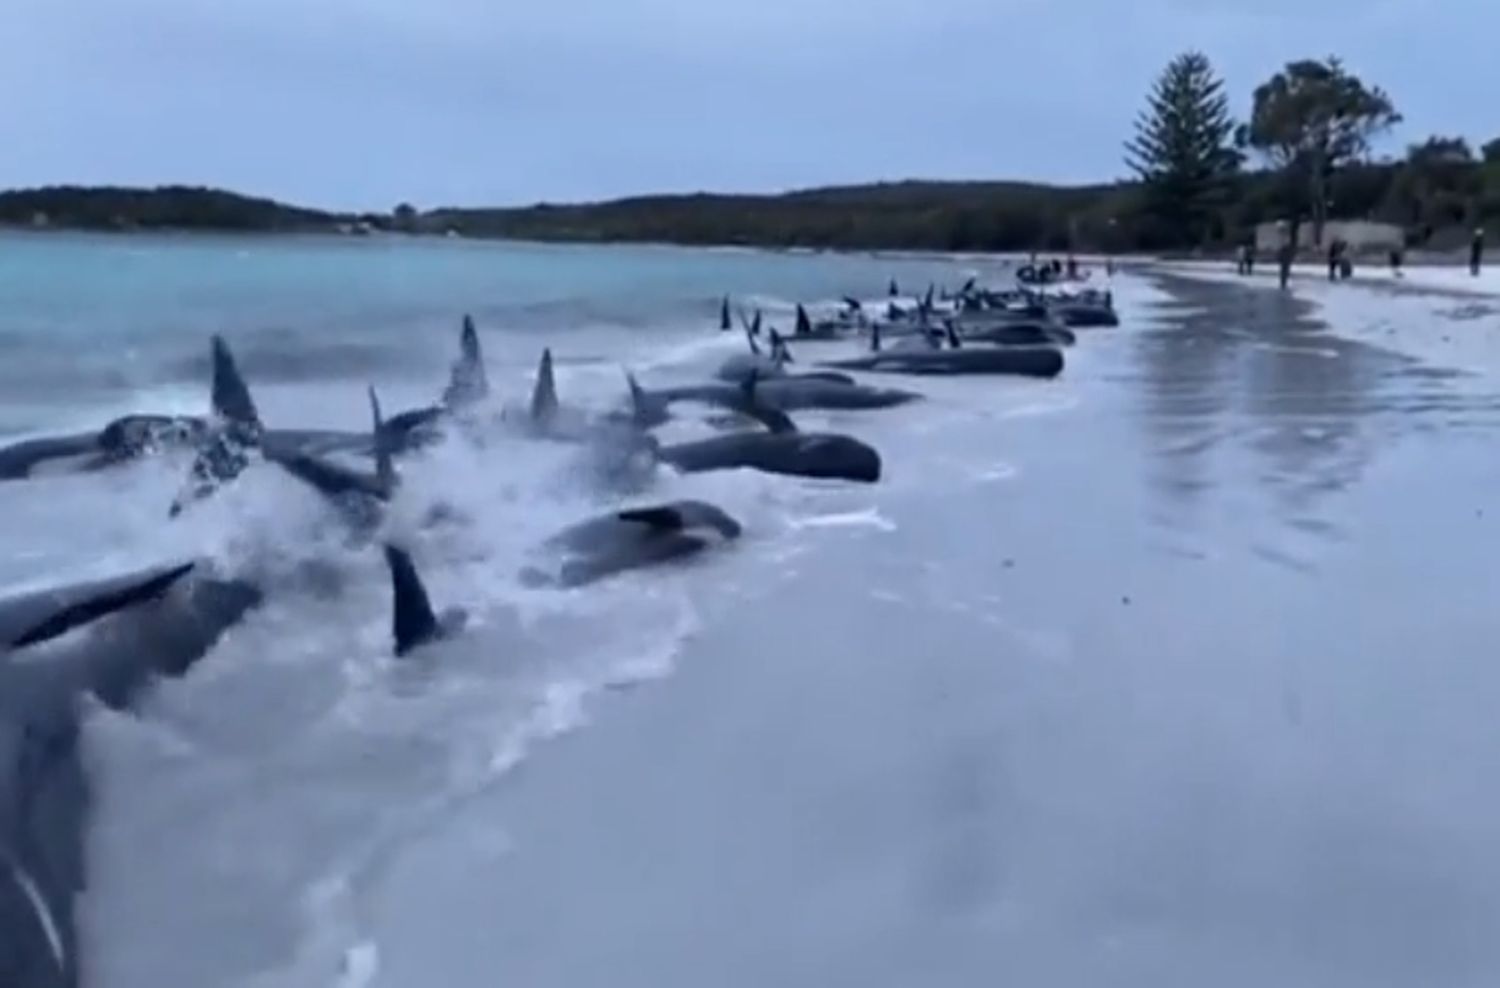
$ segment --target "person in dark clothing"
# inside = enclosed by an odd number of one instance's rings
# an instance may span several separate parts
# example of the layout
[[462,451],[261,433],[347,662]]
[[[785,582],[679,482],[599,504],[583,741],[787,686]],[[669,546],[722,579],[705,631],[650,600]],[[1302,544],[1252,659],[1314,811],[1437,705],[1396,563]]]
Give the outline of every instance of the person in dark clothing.
[[1244,260],[1245,274],[1248,276],[1253,276],[1255,260],[1255,242],[1252,240],[1246,242],[1244,246]]
[[1394,277],[1402,277],[1402,265],[1404,257],[1403,247],[1397,246],[1390,249],[1389,256],[1391,269]]
[[1282,244],[1277,253],[1280,288],[1284,290],[1288,288],[1290,274],[1294,253],[1294,249],[1291,243],[1287,242]]
[[1476,228],[1471,241],[1470,252],[1470,269],[1471,275],[1477,277],[1481,268],[1484,249],[1484,228]]
[[1337,280],[1340,264],[1341,242],[1336,238],[1329,242],[1327,250],[1328,280],[1333,281]]

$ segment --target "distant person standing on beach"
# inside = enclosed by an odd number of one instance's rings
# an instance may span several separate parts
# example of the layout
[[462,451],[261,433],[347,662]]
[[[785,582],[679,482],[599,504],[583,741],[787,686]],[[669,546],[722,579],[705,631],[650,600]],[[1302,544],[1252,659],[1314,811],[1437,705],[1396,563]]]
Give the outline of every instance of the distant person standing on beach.
[[1471,242],[1470,253],[1470,269],[1471,275],[1477,277],[1480,273],[1484,248],[1484,229],[1480,227],[1475,229]]
[[1279,280],[1280,288],[1284,290],[1288,288],[1290,274],[1294,252],[1293,244],[1286,240],[1278,249],[1277,256],[1279,272]]
[[1243,245],[1243,252],[1245,271],[1246,276],[1253,276],[1255,261],[1255,243],[1252,238]]

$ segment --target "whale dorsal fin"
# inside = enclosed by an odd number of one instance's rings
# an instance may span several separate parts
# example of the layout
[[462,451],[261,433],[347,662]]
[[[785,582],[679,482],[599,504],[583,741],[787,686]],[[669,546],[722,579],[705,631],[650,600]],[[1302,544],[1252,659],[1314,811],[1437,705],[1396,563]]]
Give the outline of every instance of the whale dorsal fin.
[[892,278],[889,283],[888,288],[888,295],[891,297],[896,297],[900,295],[899,288],[896,280]]
[[752,337],[757,337],[761,334],[763,318],[762,310],[757,309],[752,320],[749,331]]
[[392,455],[392,439],[385,427],[378,396],[373,385],[368,388],[368,394],[371,410],[374,452],[376,464],[376,477],[379,487],[388,494],[395,489],[397,481]]
[[441,629],[426,590],[410,556],[406,551],[391,544],[385,544],[384,551],[392,582],[393,600],[392,632],[397,656],[402,656],[411,650],[440,636]]
[[730,300],[728,295],[724,295],[721,301],[720,312],[720,331],[727,331],[731,329],[732,325],[730,315]]
[[796,307],[796,321],[794,331],[796,335],[811,335],[812,328],[809,316],[804,306],[800,302]]
[[554,418],[559,408],[552,358],[550,348],[545,348],[540,361],[531,401],[530,412],[533,421],[544,422]]
[[685,527],[685,521],[680,511],[671,506],[658,506],[654,507],[622,510],[615,516],[624,521],[643,523],[654,529],[678,531]]
[[450,408],[466,405],[483,399],[488,393],[488,385],[479,338],[471,316],[464,315],[460,340],[460,357],[451,367],[449,383],[442,394],[442,404]]
[[761,352],[754,335],[747,326],[745,331],[747,343],[752,354],[759,356]]
[[247,385],[239,371],[234,357],[226,340],[216,333],[212,339],[212,406],[215,414],[225,420],[257,432],[260,428],[260,420]]
[[632,419],[638,423],[645,424],[651,417],[646,394],[633,373],[627,370],[625,374],[630,395]]
[[847,295],[842,297],[844,302],[851,313],[856,313],[862,311],[862,303],[857,299]]
[[871,323],[870,344],[871,352],[879,352],[881,349],[881,336],[879,323]]

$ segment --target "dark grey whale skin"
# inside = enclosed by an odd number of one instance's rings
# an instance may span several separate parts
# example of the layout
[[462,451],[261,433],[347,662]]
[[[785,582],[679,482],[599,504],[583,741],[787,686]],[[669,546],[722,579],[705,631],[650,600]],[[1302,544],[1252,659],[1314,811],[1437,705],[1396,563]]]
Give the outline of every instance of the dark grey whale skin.
[[864,371],[923,375],[1010,375],[1046,378],[1056,377],[1065,368],[1062,351],[1053,347],[1032,347],[1020,346],[998,347],[987,346],[923,351],[880,352],[858,357],[826,362],[823,366]]
[[[84,852],[94,804],[81,753],[80,702],[87,693],[115,709],[131,709],[156,678],[182,675],[209,651],[223,633],[261,602],[260,592],[249,584],[196,575],[190,563],[148,569],[123,577],[70,586],[0,601],[0,772],[0,984],[8,988],[70,988],[87,982],[79,966],[73,901],[86,887]],[[78,639],[62,637],[81,628]]]
[[541,548],[556,559],[555,573],[529,566],[522,574],[523,579],[532,584],[571,587],[591,583],[622,572],[694,556],[717,543],[737,539],[743,530],[739,522],[715,505],[695,500],[682,500],[613,512],[575,524],[548,539]]

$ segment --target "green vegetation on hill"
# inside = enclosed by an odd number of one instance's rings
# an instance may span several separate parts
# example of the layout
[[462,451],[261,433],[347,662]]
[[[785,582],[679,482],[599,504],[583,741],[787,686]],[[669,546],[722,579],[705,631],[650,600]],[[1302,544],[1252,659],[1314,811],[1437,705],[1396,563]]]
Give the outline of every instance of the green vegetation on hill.
[[291,206],[267,199],[250,197],[215,189],[169,185],[152,189],[111,187],[57,186],[0,193],[0,223],[5,225],[101,230],[158,229],[284,232],[288,231],[332,229],[340,219],[326,212]]
[[1074,229],[1082,239],[1099,240],[1120,194],[1113,187],[1063,188],[1015,183],[902,183],[809,190],[772,196],[698,194],[636,198],[588,205],[542,205],[519,209],[441,209],[423,215],[419,223],[428,230],[454,229],[465,235],[596,242],[635,241],[801,247],[979,250],[1064,249]]

